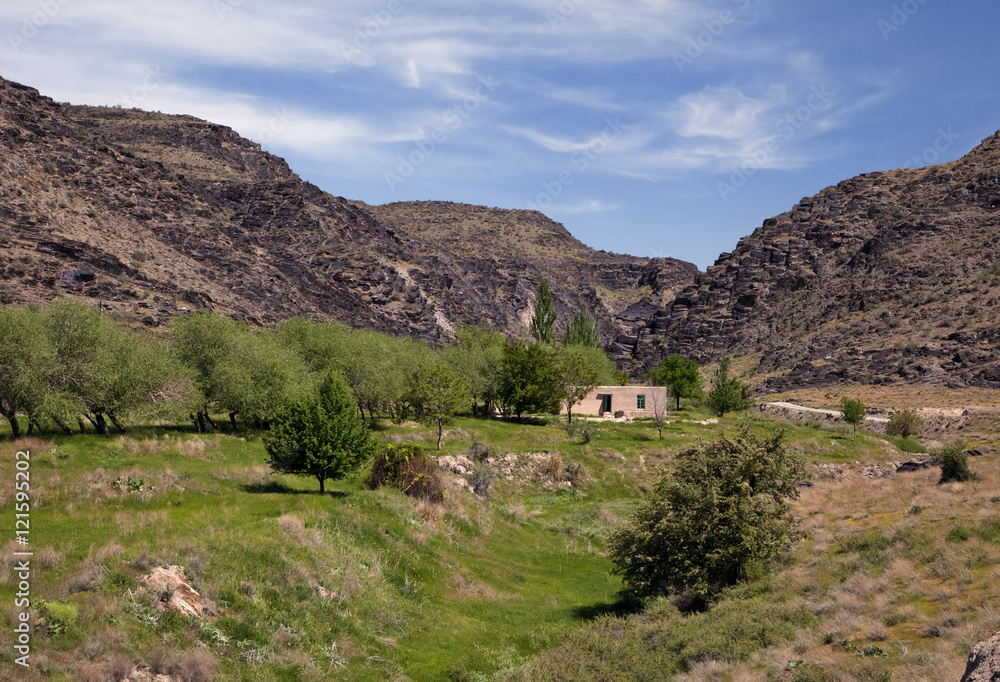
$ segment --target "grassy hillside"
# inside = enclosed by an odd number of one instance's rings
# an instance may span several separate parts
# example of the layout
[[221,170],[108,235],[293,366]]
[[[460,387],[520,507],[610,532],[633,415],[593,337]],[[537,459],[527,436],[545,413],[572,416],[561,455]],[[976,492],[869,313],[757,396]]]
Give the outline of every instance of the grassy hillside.
[[[337,483],[322,497],[309,479],[270,475],[259,435],[229,434],[199,438],[184,428],[144,427],[121,438],[65,437],[0,444],[4,475],[0,504],[13,538],[15,450],[30,449],[32,578],[33,622],[31,671],[14,666],[12,650],[17,585],[10,541],[0,573],[0,597],[7,621],[0,635],[0,677],[23,679],[102,680],[164,672],[173,679],[320,680],[662,679],[669,670],[690,679],[957,679],[969,646],[1000,626],[1000,476],[996,454],[972,462],[980,481],[937,486],[934,470],[868,480],[869,465],[908,457],[872,433],[852,439],[840,430],[809,422],[791,425],[791,447],[808,460],[813,484],[795,505],[807,536],[789,555],[781,572],[733,592],[707,613],[685,616],[665,600],[638,614],[623,613],[602,541],[609,530],[628,515],[664,460],[686,444],[734,428],[735,420],[701,424],[709,415],[685,408],[658,441],[652,423],[579,423],[572,434],[557,420],[525,425],[459,418],[446,436],[444,455],[467,454],[475,438],[492,446],[489,466],[468,477],[495,480],[486,499],[453,484],[443,505],[421,503],[393,491],[364,489],[361,476]],[[162,608],[175,594],[144,587],[144,578],[158,565],[179,565],[207,605],[200,619]],[[380,427],[379,439],[433,444],[437,433],[411,423]],[[889,658],[857,655],[874,644]],[[775,426],[761,417],[756,428]]]

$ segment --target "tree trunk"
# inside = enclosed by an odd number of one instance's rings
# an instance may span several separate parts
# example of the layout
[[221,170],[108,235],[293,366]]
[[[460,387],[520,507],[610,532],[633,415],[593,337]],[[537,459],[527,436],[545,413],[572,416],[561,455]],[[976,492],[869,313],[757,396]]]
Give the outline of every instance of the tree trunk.
[[35,423],[29,420],[29,425],[26,434],[27,437],[31,437],[33,434],[35,427]]
[[662,424],[663,423],[659,422],[657,424],[659,436],[659,439],[662,439]]
[[66,435],[73,435],[73,430],[69,427],[57,417],[53,416],[52,418],[54,422]]
[[214,432],[218,433],[220,430],[218,426],[211,418],[206,408],[206,410],[202,412],[208,424],[210,424]]
[[40,436],[44,436],[45,432],[39,421],[38,421],[33,417],[29,417],[29,433],[32,427],[38,432]]
[[78,415],[77,420],[81,435],[86,433],[85,424],[82,418]]
[[196,426],[199,433],[207,433],[207,429],[202,412],[198,411],[196,415],[195,420]]
[[572,423],[572,404],[568,403],[567,404],[568,425]]
[[680,397],[679,393],[675,395],[676,401],[676,409],[679,410],[680,408]]
[[96,412],[94,416],[96,419],[96,425],[99,435],[109,435],[109,431],[106,419],[102,413]]
[[441,450],[442,437],[443,433],[443,420],[439,419],[438,422],[438,433],[437,446],[437,450]]
[[126,430],[125,426],[121,423],[119,421],[113,414],[109,413],[108,415],[114,425],[119,430],[121,434],[125,434]]
[[237,432],[236,412],[230,412],[229,415],[231,422],[233,432]]
[[319,482],[320,490],[320,494],[323,495],[325,494],[325,478],[319,475],[317,475],[318,480]]
[[21,431],[15,411],[11,411],[8,413],[3,413],[10,423],[12,431],[13,439],[16,440],[21,437]]

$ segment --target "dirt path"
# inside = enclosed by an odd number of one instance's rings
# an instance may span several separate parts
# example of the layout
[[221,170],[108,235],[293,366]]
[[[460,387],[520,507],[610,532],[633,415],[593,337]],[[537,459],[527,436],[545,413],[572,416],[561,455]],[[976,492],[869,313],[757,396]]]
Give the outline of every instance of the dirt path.
[[[787,410],[840,417],[841,415],[840,411],[806,407],[786,402],[769,402],[767,405]],[[880,423],[888,423],[889,419],[884,417],[880,417],[868,415],[865,419],[868,421]]]

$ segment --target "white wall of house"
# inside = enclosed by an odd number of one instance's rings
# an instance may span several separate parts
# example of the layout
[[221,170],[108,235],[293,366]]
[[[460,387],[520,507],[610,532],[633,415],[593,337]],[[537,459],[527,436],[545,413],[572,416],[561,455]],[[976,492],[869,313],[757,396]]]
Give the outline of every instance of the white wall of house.
[[[573,407],[573,414],[584,416],[612,416],[617,412],[622,411],[627,418],[654,417],[653,402],[654,393],[666,404],[667,396],[667,388],[656,386],[600,386],[594,388],[584,399]],[[566,407],[564,403],[561,414],[566,414]]]

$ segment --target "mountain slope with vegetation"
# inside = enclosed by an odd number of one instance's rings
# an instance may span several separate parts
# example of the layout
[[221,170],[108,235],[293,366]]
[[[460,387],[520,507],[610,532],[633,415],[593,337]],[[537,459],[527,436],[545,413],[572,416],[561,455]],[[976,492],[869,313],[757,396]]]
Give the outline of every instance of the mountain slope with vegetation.
[[803,199],[789,211],[767,220],[730,253],[725,253],[678,296],[646,319],[636,354],[640,364],[649,368],[667,353],[678,353],[708,360],[725,353],[760,354],[758,373],[772,391],[845,382],[875,384],[915,382],[954,387],[1000,388],[1000,329],[996,321],[1000,295],[1000,133],[989,137],[961,160],[935,166],[863,174]]
[[[449,338],[459,323],[486,324],[517,335],[530,316],[539,277],[551,278],[558,310],[573,313],[582,305],[601,320],[606,343],[623,333],[614,316],[641,287],[677,289],[697,271],[692,264],[660,259],[653,261],[592,251],[540,213],[432,203],[430,219],[420,205],[376,208],[331,195],[298,178],[284,162],[227,128],[190,117],[129,110],[59,104],[29,88],[0,79],[0,266],[4,277],[0,303],[30,303],[72,296],[140,323],[154,327],[187,310],[208,308],[232,317],[266,325],[298,314],[432,340]],[[506,243],[518,244],[501,256],[496,225],[504,225]],[[435,235],[425,228],[429,220],[443,226]],[[471,244],[492,244],[486,251],[470,248]]]

